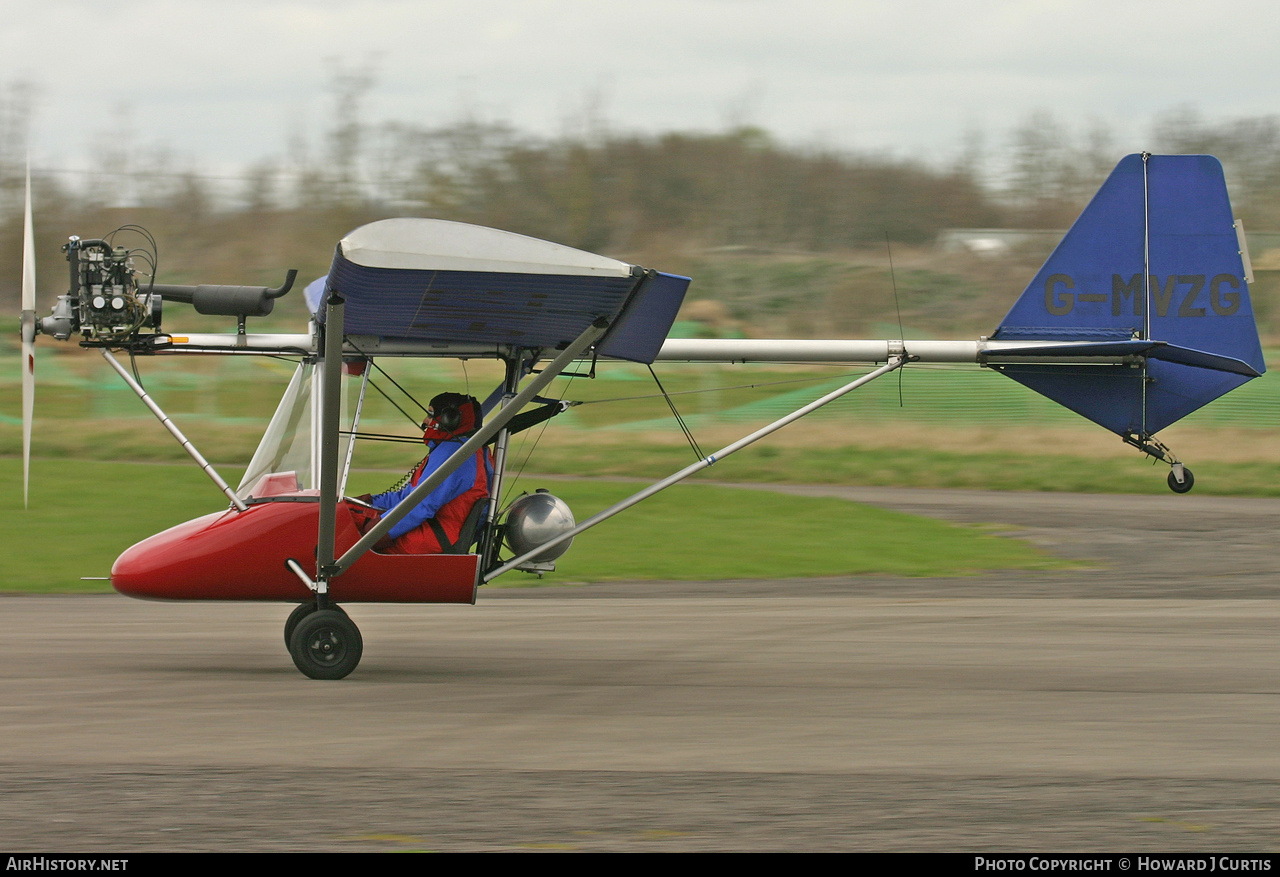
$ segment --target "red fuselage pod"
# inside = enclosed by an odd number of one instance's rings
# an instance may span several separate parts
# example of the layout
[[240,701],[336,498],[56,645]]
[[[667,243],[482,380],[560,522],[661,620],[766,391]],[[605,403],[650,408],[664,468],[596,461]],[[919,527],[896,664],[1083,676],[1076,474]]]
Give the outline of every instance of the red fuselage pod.
[[[112,587],[124,595],[143,599],[258,600],[302,602],[313,598],[311,591],[285,564],[291,558],[314,578],[319,503],[299,494],[300,501],[272,501],[252,505],[244,511],[231,510],[207,515],[168,529],[129,548],[117,559],[111,570]],[[386,555],[368,551],[343,574],[330,581],[329,596],[336,602],[474,603],[477,584],[478,556],[466,554]],[[339,556],[361,537],[350,505],[338,503],[336,552]]]

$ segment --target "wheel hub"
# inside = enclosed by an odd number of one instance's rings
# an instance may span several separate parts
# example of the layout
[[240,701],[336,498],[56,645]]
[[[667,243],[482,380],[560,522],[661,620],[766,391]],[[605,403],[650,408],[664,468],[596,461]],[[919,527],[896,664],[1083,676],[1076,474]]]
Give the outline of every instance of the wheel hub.
[[362,638],[357,627],[344,612],[335,608],[297,613],[303,615],[290,634],[290,653],[297,667],[303,674],[316,679],[339,679],[345,677],[358,665],[363,649]]

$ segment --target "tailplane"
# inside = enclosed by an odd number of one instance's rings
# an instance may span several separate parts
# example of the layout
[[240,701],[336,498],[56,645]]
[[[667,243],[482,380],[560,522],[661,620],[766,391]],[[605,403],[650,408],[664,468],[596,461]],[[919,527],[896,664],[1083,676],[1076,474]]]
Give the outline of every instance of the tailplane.
[[[1016,361],[991,365],[1001,372],[1119,435],[1142,450],[1175,464],[1174,476],[1183,470],[1153,434],[1266,370],[1249,295],[1243,232],[1233,220],[1221,164],[1209,155],[1168,156],[1143,154],[1129,155],[1120,162],[994,333],[993,340],[1041,342],[1022,351],[1005,350]],[[1109,364],[1063,365],[1060,358],[1068,354],[1115,357]],[[1177,491],[1182,482],[1171,474],[1170,484]],[[1036,359],[1058,358],[1054,366]]]

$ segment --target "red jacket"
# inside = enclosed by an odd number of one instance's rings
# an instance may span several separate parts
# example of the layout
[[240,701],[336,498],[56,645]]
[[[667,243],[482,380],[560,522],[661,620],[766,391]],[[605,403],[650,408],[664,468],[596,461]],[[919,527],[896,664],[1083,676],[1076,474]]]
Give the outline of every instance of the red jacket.
[[[475,504],[489,496],[493,467],[493,461],[487,448],[475,453],[474,460],[466,463],[444,484],[420,503],[418,509],[429,513],[436,504],[444,501],[434,513],[392,540],[389,545],[379,546],[379,552],[395,554],[421,554],[442,553],[444,549],[436,534],[433,522],[441,528],[451,545],[460,537],[462,527]],[[380,508],[390,508],[419,483],[426,473],[437,467],[428,467],[428,459],[419,464],[407,486],[396,494],[382,494],[374,498],[373,503]],[[451,498],[439,495],[441,490],[448,490],[451,482],[457,484],[456,475],[465,478],[462,491]],[[412,511],[398,528],[415,516]]]

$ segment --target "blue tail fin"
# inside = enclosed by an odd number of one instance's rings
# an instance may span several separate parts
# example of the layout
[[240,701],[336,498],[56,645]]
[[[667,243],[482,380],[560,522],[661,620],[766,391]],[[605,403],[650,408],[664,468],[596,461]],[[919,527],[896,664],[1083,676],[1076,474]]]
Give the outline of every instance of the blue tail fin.
[[1096,342],[1100,351],[1111,346],[1139,356],[1136,365],[1038,365],[1033,362],[994,366],[1010,377],[1120,435],[1149,436],[1265,370],[1222,167],[1212,156],[1127,155],[1118,165],[991,337],[1002,340]]

